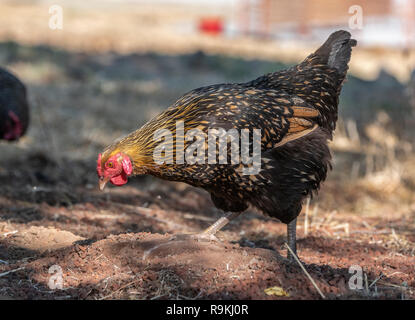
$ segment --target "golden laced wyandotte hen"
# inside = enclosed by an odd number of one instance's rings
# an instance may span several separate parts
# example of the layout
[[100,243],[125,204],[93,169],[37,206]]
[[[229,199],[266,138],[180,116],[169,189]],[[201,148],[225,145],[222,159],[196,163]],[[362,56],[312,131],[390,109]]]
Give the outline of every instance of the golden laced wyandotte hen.
[[[296,253],[296,219],[301,210],[304,199],[318,189],[321,182],[325,180],[331,159],[328,143],[335,129],[338,113],[339,94],[347,72],[352,49],[356,42],[347,31],[338,31],[333,33],[321,47],[299,64],[288,69],[268,74],[246,83],[212,85],[193,90],[183,96],[169,108],[137,130],[108,146],[98,157],[97,169],[101,191],[109,180],[114,185],[126,184],[129,176],[148,174],[166,180],[181,181],[208,191],[215,206],[228,213],[195,238],[212,238],[216,232],[251,205],[268,215],[277,218],[287,225],[288,245]],[[232,140],[226,146],[224,157],[215,147],[214,160],[219,156],[219,161],[209,161],[208,129],[220,128],[228,132],[234,129],[242,133],[246,128],[250,136],[248,154],[252,156],[257,140],[260,148],[259,170],[248,171],[255,166],[254,160],[249,165],[232,161],[230,156]],[[260,129],[260,139],[254,140],[254,129]],[[193,134],[189,140],[190,130],[198,130],[203,136]],[[161,146],[163,150],[158,157],[154,157]],[[183,150],[188,161],[183,162]],[[243,147],[242,141],[236,147]],[[163,135],[159,132],[171,132]]]
[[11,141],[19,139],[26,132],[29,122],[29,109],[26,96],[26,89],[22,82],[15,76],[4,69],[0,68],[0,139]]

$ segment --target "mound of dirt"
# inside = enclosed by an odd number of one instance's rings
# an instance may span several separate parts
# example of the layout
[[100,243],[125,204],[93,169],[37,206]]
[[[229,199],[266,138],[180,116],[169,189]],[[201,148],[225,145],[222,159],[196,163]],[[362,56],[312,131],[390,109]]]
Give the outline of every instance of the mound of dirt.
[[[40,259],[27,263],[12,275],[16,285],[16,280],[30,277],[38,291],[36,295],[39,298],[95,298],[101,299],[118,298],[171,299],[183,298],[227,299],[318,298],[318,293],[297,265],[290,264],[275,251],[266,249],[242,247],[228,242],[186,240],[171,240],[171,235],[165,234],[138,233],[136,234],[122,234],[91,243],[79,241],[70,247],[50,251],[52,246],[32,245],[32,249],[48,249]],[[316,268],[310,268],[311,273],[322,290],[334,298],[345,286],[347,274],[334,276],[328,284],[322,277]],[[48,236],[56,246],[63,246],[70,239],[75,241],[80,237],[68,236],[69,232],[58,231],[53,233],[52,229],[31,227],[29,233],[44,234],[43,244]],[[61,270],[62,290],[52,290],[43,284],[50,284],[52,265],[57,270]],[[14,297],[27,298],[34,294],[20,288],[11,287]],[[266,289],[272,287],[281,287],[283,294],[266,294]],[[24,235],[19,241],[27,246]]]
[[71,245],[76,241],[84,240],[84,238],[77,236],[70,232],[56,229],[52,227],[47,228],[43,227],[32,226],[25,231],[20,233],[18,232],[14,233],[9,237],[8,241],[10,246],[25,248],[26,249],[40,252],[49,251],[56,249],[67,247]]

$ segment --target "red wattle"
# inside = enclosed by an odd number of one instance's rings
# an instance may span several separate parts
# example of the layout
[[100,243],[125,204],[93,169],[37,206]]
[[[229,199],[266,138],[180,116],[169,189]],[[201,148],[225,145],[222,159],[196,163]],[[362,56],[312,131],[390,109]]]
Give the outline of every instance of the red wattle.
[[121,174],[110,179],[110,182],[115,185],[118,186],[120,186],[126,184],[128,180],[128,178],[125,172],[122,172]]

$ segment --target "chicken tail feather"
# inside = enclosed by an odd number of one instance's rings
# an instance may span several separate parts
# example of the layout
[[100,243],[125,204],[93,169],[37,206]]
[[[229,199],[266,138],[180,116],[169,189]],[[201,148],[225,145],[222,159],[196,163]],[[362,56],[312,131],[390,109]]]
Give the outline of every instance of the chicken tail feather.
[[340,30],[331,34],[324,44],[312,55],[314,59],[310,59],[310,61],[315,61],[321,63],[327,64],[329,67],[337,69],[340,74],[345,74],[348,69],[348,62],[350,61],[351,55],[352,47],[356,46],[357,42],[355,39],[351,39],[351,35],[348,31]]

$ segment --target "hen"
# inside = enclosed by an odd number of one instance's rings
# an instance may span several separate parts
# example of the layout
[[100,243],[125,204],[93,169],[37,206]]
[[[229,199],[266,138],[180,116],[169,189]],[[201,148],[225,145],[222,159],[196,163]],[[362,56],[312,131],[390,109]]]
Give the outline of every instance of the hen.
[[[321,47],[299,64],[288,69],[268,74],[246,83],[213,85],[196,89],[184,95],[172,106],[139,129],[107,147],[98,158],[97,169],[101,190],[109,180],[114,185],[126,184],[130,175],[149,174],[166,180],[181,181],[208,191],[215,206],[229,213],[202,233],[200,237],[210,237],[251,205],[257,208],[265,214],[278,219],[287,225],[288,245],[296,253],[296,219],[302,208],[303,200],[319,188],[321,182],[325,180],[331,159],[328,143],[335,129],[340,91],[347,72],[352,49],[356,42],[347,31],[337,31],[332,34]],[[210,145],[210,129],[217,129],[214,144]],[[241,150],[241,158],[234,157],[233,150]],[[242,139],[245,131],[252,140]],[[221,138],[225,139],[225,149],[220,145]],[[237,133],[243,135],[239,142]],[[261,133],[255,137],[255,131]],[[259,152],[260,158],[254,158]]]

